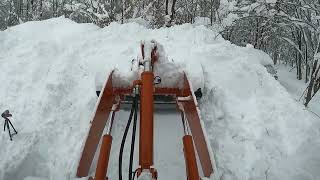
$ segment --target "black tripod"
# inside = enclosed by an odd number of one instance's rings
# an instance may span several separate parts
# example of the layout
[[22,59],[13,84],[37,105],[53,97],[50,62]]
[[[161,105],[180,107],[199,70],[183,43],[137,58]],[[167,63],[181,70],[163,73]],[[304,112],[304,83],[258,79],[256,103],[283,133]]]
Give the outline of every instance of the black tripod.
[[[12,136],[18,133],[14,127],[11,122],[8,118],[8,117],[12,117],[12,114],[9,113],[9,110],[5,110],[7,111],[3,112],[1,116],[5,119],[4,127],[4,131],[5,131],[7,127],[9,134],[11,142],[12,140]],[[11,126],[13,128],[14,132],[12,135],[10,131],[10,127]],[[10,125],[9,127],[9,123]]]
[[[7,126],[7,128],[9,133],[10,139],[12,142],[12,135],[14,135],[18,133],[14,127],[9,119],[5,119],[4,128],[4,132]],[[13,128],[14,132],[15,133],[11,134],[9,125],[9,123],[12,128]]]

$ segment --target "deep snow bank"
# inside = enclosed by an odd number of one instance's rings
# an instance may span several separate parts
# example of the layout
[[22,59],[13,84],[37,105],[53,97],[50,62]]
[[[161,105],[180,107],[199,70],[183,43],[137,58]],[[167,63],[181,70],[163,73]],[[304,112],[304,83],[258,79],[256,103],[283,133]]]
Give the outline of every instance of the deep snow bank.
[[90,24],[76,24],[62,17],[41,22],[29,22],[9,29],[0,33],[0,110],[10,109],[14,115],[13,122],[19,132],[12,143],[4,132],[0,137],[0,179],[9,180],[32,179],[32,177],[55,180],[74,179],[76,168],[81,152],[81,147],[89,127],[88,123],[96,101],[95,92],[95,72],[103,72],[100,77],[105,77],[114,67],[125,74],[130,72],[131,60],[137,57],[141,39],[154,39],[163,45],[168,57],[188,73],[195,87],[205,82],[204,97],[200,103],[202,114],[215,156],[217,165],[216,177],[224,180],[271,179],[309,180],[320,178],[319,169],[320,156],[315,153],[319,146],[319,125],[318,121],[290,97],[285,89],[267,73],[261,63],[270,60],[266,54],[248,47],[244,48],[238,47],[220,38],[216,38],[216,33],[202,26],[194,27],[188,24],[165,29],[149,30],[136,24],[121,25],[114,23],[103,29]]

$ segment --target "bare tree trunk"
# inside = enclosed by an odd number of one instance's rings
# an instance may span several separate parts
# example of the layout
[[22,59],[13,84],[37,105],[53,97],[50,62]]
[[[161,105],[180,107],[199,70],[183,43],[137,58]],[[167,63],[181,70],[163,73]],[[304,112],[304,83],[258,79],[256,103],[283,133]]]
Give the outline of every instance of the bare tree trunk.
[[277,49],[276,49],[273,54],[273,62],[275,66],[278,62],[278,58],[279,54]]
[[168,15],[168,11],[169,7],[168,8],[169,2],[169,0],[166,0],[165,3],[165,15]]
[[260,32],[259,33],[259,40],[258,38],[259,44],[258,49],[263,49],[264,43],[262,39],[263,39],[264,28],[261,28]]
[[121,24],[125,23],[124,22],[124,0],[122,0],[122,2],[121,7],[122,5],[121,12]]
[[176,0],[173,0],[171,10],[171,17],[170,15],[171,21],[170,19],[171,23],[170,21],[171,24],[174,20],[175,16],[175,8]]
[[39,8],[40,14],[40,19],[42,19],[43,11],[43,0],[40,0],[40,10]]
[[309,80],[308,78],[309,76],[310,68],[308,62],[308,47],[306,42],[305,47],[305,65],[306,69],[305,76],[305,82],[306,84]]
[[55,5],[55,1],[57,0],[53,0],[52,3],[53,18],[54,17],[56,16],[55,10],[56,12]]
[[26,21],[29,21],[29,13],[30,9],[29,4],[29,0],[27,0],[26,3],[26,18],[25,16]]
[[23,0],[20,0],[19,3],[19,8],[18,15],[18,19],[20,19],[22,15],[23,11]]
[[213,23],[213,12],[214,14],[213,7],[214,9],[213,4],[213,0],[210,0],[210,24],[212,27]]
[[34,5],[34,0],[32,0],[30,1],[31,11],[30,13],[31,17],[30,15],[31,20],[34,20],[34,14],[36,10],[36,9]]
[[[302,57],[301,53],[298,53],[298,62],[297,67],[298,73],[297,71],[298,75],[297,78],[298,80],[302,80]],[[299,50],[302,51],[302,34],[301,30],[299,30],[298,35],[298,42]]]
[[260,27],[259,26],[259,21],[258,16],[255,20],[256,26],[255,34],[254,47],[257,48],[258,47],[258,43],[259,31]]
[[59,15],[58,6],[59,6],[58,2],[59,4],[58,0],[54,1],[56,2],[56,6],[55,4],[56,10],[56,17],[60,16]]
[[7,27],[6,28],[10,27],[12,24],[11,20],[12,22],[12,17],[13,5],[13,0],[10,1],[9,9],[9,13],[8,18],[6,24]]
[[192,18],[192,22],[190,23],[194,23],[197,11],[198,1],[199,0],[195,0],[195,5],[194,6]]
[[317,92],[319,89],[319,84],[320,78],[318,79],[316,79],[319,71],[320,70],[320,66],[318,66],[318,60],[317,58],[314,62],[313,68],[311,76],[311,78],[310,82],[308,86],[307,96],[305,98],[305,104],[303,104],[307,107],[308,104]]

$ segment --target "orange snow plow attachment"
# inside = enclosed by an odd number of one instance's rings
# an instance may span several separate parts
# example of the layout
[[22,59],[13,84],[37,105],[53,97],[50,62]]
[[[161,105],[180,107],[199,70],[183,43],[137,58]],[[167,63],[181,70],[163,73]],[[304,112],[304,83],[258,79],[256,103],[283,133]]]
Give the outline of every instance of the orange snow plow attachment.
[[[180,111],[182,115],[182,122],[184,129],[184,135],[182,139],[186,168],[186,179],[191,180],[200,180],[200,176],[198,171],[197,156],[201,165],[202,174],[206,177],[210,177],[213,172],[213,167],[208,146],[201,122],[195,96],[190,83],[186,75],[183,78],[183,86],[173,88],[157,87],[154,83],[153,65],[157,60],[156,51],[156,46],[152,49],[150,61],[144,61],[144,70],[141,74],[141,78],[134,81],[130,87],[117,87],[113,86],[113,71],[109,76],[101,92],[91,124],[91,127],[84,146],[77,171],[77,177],[87,177],[104,129],[107,124],[108,132],[103,138],[94,180],[103,180],[108,179],[107,174],[112,139],[111,132],[114,115],[119,108],[122,102],[128,97],[133,96],[137,98],[136,103],[140,104],[139,151],[139,168],[136,170],[138,178],[142,173],[149,173],[152,180],[157,178],[158,174],[153,160],[154,152],[154,131],[154,124],[153,120],[155,100],[157,96],[163,96],[170,97],[176,105],[177,111]],[[142,48],[143,59],[145,59],[144,44]],[[159,172],[160,174],[166,172]]]

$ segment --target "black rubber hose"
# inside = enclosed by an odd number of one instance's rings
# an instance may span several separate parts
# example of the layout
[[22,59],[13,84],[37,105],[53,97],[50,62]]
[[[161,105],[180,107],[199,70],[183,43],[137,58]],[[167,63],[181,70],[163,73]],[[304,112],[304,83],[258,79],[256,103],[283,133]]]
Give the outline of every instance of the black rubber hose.
[[138,105],[138,96],[136,96],[135,99],[135,108],[134,117],[132,133],[131,145],[130,154],[129,171],[128,176],[129,174],[129,180],[132,180],[133,179],[133,175],[134,175],[132,170],[133,168],[133,162],[134,150],[136,134],[137,119]]
[[136,175],[136,174],[139,169],[136,169],[133,173],[133,180],[135,179]]
[[129,129],[133,116],[135,109],[136,101],[135,103],[136,99],[135,97],[133,100],[133,101],[130,114],[129,117],[125,130],[125,131],[123,135],[120,148],[119,159],[119,165],[118,170],[119,180],[122,180],[122,160],[124,147],[126,139]]

